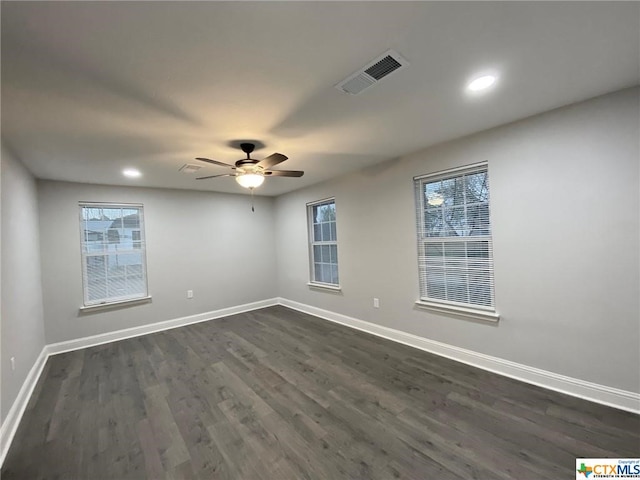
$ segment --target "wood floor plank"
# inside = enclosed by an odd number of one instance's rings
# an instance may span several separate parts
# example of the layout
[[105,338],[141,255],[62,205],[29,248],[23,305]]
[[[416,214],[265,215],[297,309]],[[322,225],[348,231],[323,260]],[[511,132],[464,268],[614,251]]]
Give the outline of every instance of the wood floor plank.
[[282,307],[281,305],[50,357],[35,388],[0,473],[3,480],[28,479],[120,480],[125,479],[237,480],[438,479],[520,480],[573,477],[576,457],[640,457],[640,417],[519,382]]

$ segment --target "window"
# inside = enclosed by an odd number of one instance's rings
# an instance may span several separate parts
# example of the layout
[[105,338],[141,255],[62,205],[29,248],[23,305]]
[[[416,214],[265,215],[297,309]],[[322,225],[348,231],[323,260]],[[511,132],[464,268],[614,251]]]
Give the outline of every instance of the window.
[[308,204],[309,235],[310,241],[311,285],[334,287],[339,287],[336,224],[336,211],[334,198]]
[[143,213],[143,205],[125,205],[80,203],[81,244],[84,296],[84,307],[148,298],[146,271]]
[[[416,195],[420,303],[430,304],[454,310],[458,307],[466,310],[470,309],[494,312],[494,293],[492,243],[489,209],[489,182],[487,164],[479,164],[474,166],[414,178]],[[496,314],[489,317],[497,318]]]

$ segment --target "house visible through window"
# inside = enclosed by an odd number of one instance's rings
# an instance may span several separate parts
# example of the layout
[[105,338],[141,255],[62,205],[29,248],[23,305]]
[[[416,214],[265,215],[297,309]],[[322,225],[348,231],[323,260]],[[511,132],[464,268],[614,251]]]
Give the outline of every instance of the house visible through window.
[[89,306],[144,298],[148,296],[146,270],[143,215],[143,205],[125,205],[81,203],[80,209],[82,266],[83,270],[84,305]]
[[308,204],[309,235],[310,241],[311,284],[317,284],[339,287],[337,247],[336,216],[336,208],[334,199],[327,199],[319,202]]
[[489,177],[486,163],[473,166],[415,178],[417,216],[419,280],[421,301],[438,303],[447,305],[494,311],[494,289],[492,243],[489,209]]

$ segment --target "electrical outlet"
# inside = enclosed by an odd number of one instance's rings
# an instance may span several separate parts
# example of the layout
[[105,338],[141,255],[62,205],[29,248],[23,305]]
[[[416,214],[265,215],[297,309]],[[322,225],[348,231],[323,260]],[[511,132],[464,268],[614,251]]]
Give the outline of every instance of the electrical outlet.
[[379,299],[377,298],[373,298],[373,307],[375,308],[379,308]]
[[193,292],[193,290],[188,290],[187,293],[187,297],[188,299],[192,299],[194,295]]
[[11,368],[13,372],[15,369],[15,357],[12,357],[10,358]]

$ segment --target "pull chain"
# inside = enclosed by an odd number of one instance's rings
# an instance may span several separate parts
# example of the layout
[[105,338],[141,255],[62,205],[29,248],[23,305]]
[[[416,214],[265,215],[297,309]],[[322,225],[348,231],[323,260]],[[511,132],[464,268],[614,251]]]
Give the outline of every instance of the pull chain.
[[251,208],[252,212],[255,212],[254,205],[254,189],[252,188],[250,189],[251,193]]

